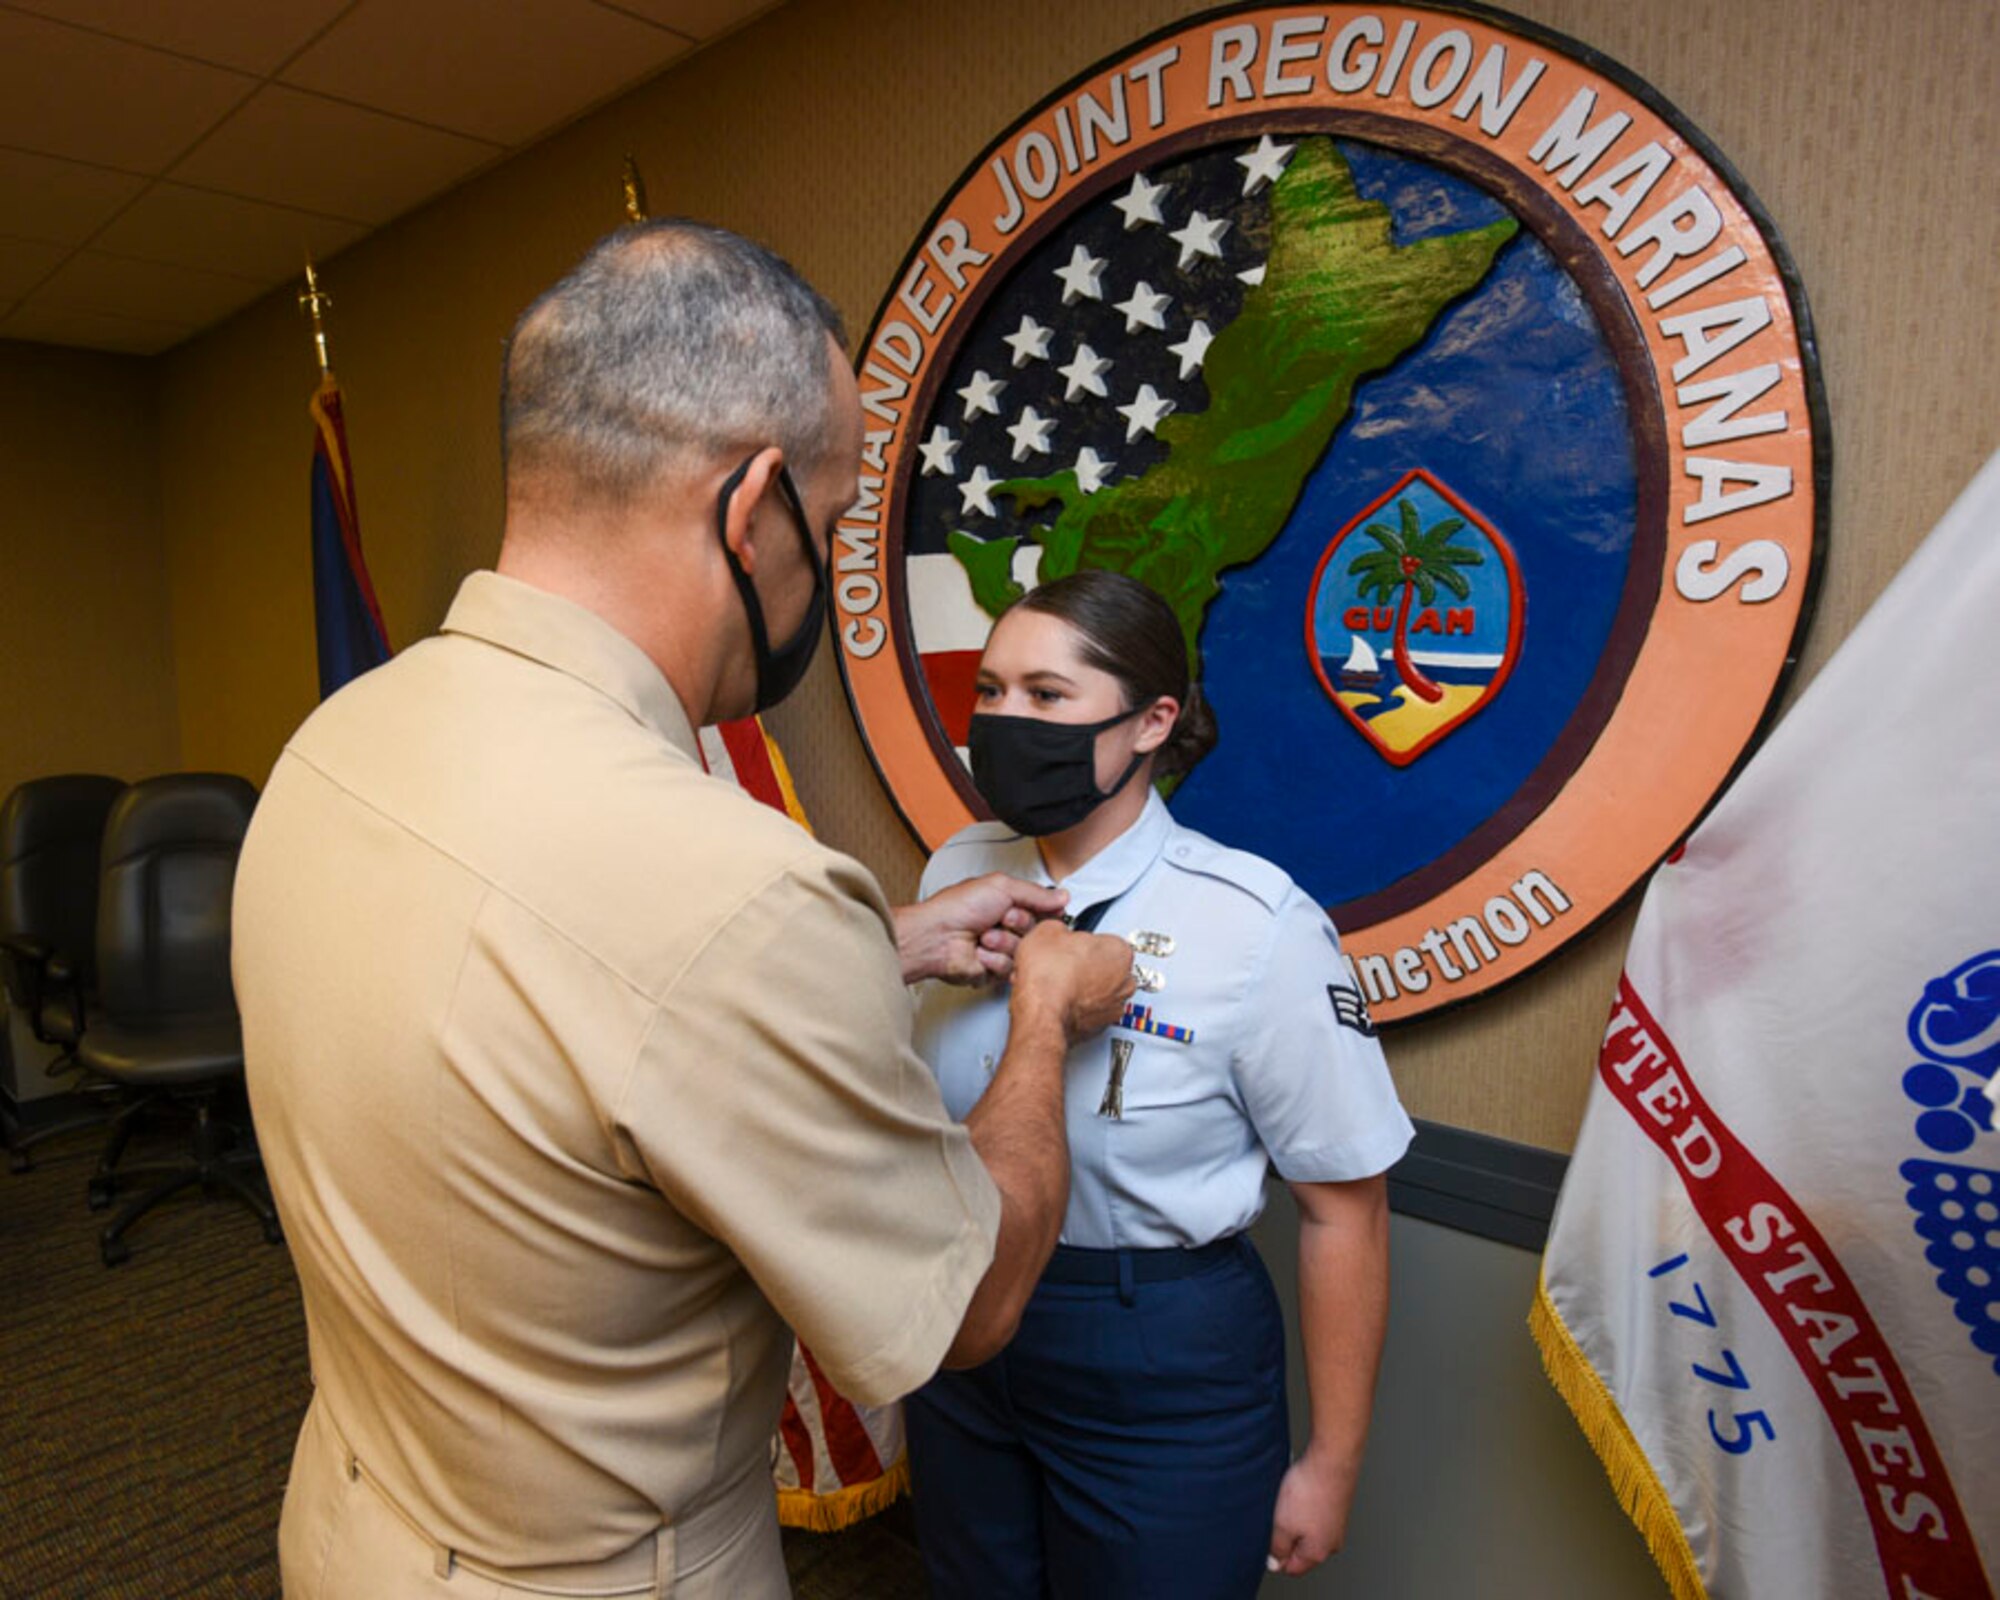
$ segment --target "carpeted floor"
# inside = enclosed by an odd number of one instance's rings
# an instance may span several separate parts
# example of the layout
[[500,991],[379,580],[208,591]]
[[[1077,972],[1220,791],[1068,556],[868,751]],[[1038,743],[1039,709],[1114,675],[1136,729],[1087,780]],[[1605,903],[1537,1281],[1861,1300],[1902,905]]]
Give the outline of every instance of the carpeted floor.
[[[133,1228],[131,1261],[109,1271],[100,1264],[95,1236],[106,1217],[87,1210],[84,1192],[98,1142],[84,1133],[40,1146],[29,1174],[0,1173],[0,1597],[11,1600],[270,1600],[278,1594],[274,1536],[292,1442],[307,1402],[309,1383],[303,1319],[288,1254],[263,1242],[256,1219],[227,1198],[171,1200]],[[786,1534],[786,1554],[798,1600],[919,1600],[925,1591],[903,1518],[895,1514],[840,1535]]]

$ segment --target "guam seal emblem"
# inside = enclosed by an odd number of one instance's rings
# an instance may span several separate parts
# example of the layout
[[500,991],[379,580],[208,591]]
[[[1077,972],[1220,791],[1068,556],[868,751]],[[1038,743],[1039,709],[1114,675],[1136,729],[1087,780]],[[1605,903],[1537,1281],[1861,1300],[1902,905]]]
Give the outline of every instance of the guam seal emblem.
[[1491,700],[1505,682],[1519,651],[1523,596],[1514,554],[1500,535],[1422,469],[1414,469],[1339,532],[1322,557],[1310,591],[1308,638],[1315,671],[1328,694],[1383,757],[1399,767],[1409,764]]
[[1483,6],[1443,4],[1219,10],[1140,41],[1050,95],[977,157],[911,245],[857,361],[867,429],[861,498],[839,524],[834,553],[841,665],[863,739],[899,810],[927,847],[984,813],[963,761],[977,659],[993,618],[1029,587],[1087,566],[1122,571],[1156,588],[1179,616],[1222,740],[1170,798],[1180,820],[1278,861],[1334,915],[1367,1013],[1388,1023],[1479,994],[1544,960],[1622,898],[1687,832],[1749,749],[1808,618],[1824,518],[1828,450],[1808,310],[1775,233],[1717,151],[1645,83],[1580,44]]

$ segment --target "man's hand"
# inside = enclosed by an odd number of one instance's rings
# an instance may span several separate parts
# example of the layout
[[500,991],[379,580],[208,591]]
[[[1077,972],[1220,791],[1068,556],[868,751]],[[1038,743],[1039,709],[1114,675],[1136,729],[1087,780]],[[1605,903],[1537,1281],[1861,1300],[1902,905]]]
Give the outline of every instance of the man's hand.
[[1019,940],[1041,921],[1060,915],[1068,899],[1067,892],[994,872],[953,886],[916,905],[894,909],[898,950],[905,984],[936,977],[956,984],[978,984],[1002,980],[1011,976]]
[[1044,1008],[1059,1020],[1066,1040],[1072,1044],[1116,1022],[1135,987],[1132,949],[1122,938],[1073,932],[1051,922],[1034,928],[1020,941],[1015,956],[1014,1006],[1018,1023],[1020,1012]]
[[1353,1468],[1315,1455],[1310,1449],[1289,1467],[1278,1494],[1269,1549],[1268,1570],[1290,1576],[1299,1576],[1311,1570],[1342,1547],[1355,1481]]
[[1046,920],[1020,936],[1015,952],[1007,1045],[990,1084],[966,1117],[965,1128],[1001,1195],[1001,1220],[993,1259],[970,1303],[943,1364],[960,1369],[991,1359],[1010,1340],[1059,1236],[1069,1191],[1069,1151],[1064,1113],[1064,1073],[1069,1046],[1115,1021],[1134,988],[1132,950],[1122,939],[1072,931]]

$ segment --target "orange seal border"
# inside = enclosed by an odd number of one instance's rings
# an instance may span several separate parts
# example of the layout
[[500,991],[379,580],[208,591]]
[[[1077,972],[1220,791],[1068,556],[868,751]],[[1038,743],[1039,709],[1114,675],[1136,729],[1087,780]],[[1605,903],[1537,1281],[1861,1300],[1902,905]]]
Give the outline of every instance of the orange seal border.
[[861,498],[837,525],[833,605],[843,679],[866,749],[903,819],[927,849],[975,819],[961,782],[941,762],[912,649],[899,520],[915,465],[917,427],[987,293],[1007,276],[1010,256],[1172,143],[1182,146],[1318,125],[1335,134],[1392,121],[1416,149],[1476,170],[1502,164],[1591,239],[1621,296],[1645,370],[1625,380],[1650,390],[1666,462],[1656,603],[1610,716],[1557,793],[1451,884],[1377,918],[1343,916],[1342,941],[1377,1021],[1402,1021],[1482,994],[1532,968],[1614,909],[1699,820],[1767,727],[1813,609],[1825,543],[1832,453],[1811,318],[1795,270],[1764,210],[1719,152],[1660,94],[1602,54],[1541,26],[1480,5],[1236,6],[1163,28],[1067,82],[988,145],[931,214],[901,264],[856,361],[867,429]]

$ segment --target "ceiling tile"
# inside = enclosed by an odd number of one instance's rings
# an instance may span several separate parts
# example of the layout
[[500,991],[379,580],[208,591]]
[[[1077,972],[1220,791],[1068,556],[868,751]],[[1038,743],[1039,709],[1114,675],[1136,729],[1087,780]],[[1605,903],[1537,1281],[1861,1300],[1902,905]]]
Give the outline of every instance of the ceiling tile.
[[598,0],[602,4],[637,15],[698,40],[706,40],[728,31],[762,12],[775,8],[779,0]]
[[175,180],[379,225],[461,179],[500,153],[501,148],[278,85],[267,86],[172,172]]
[[139,176],[0,148],[0,224],[8,233],[68,244],[82,243],[145,187],[147,180]]
[[365,0],[283,72],[281,81],[498,143],[518,146],[650,75],[691,47],[685,38],[589,0],[509,0],[505,27],[494,27],[491,0]]
[[166,350],[195,331],[194,325],[160,323],[32,302],[18,306],[0,321],[0,339],[13,339],[147,355]]
[[260,75],[268,74],[336,17],[352,0],[173,0],[165,5],[159,0],[8,0],[14,8]]
[[97,248],[117,255],[235,274],[273,282],[302,271],[307,254],[322,260],[366,235],[365,225],[162,181],[149,191],[91,243]]
[[274,285],[272,281],[261,281],[110,255],[88,249],[72,256],[27,301],[29,308],[39,305],[83,310],[152,322],[203,326],[235,310]]
[[161,171],[238,103],[255,84],[252,78],[9,10],[0,10],[0,145],[146,173]]
[[48,242],[0,236],[0,299],[16,300],[40,283],[69,253],[69,247]]

